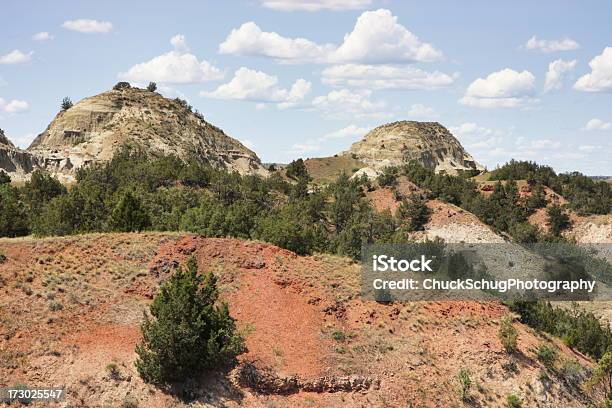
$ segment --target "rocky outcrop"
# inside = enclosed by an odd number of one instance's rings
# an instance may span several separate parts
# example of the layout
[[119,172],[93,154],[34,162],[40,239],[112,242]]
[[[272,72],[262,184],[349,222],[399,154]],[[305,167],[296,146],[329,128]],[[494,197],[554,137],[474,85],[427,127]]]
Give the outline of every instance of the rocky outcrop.
[[390,166],[398,166],[414,159],[424,166],[439,172],[443,171],[454,175],[459,170],[484,170],[481,166],[467,153],[456,138],[443,126],[436,122],[399,121],[380,126],[371,131],[360,141],[354,143],[348,151],[343,153],[349,155],[365,163],[373,169],[378,170]]
[[258,369],[253,363],[245,362],[238,366],[233,374],[234,380],[238,384],[243,387],[249,388],[261,394],[274,394],[285,395],[297,393],[301,391],[320,393],[327,392],[331,393],[336,392],[362,392],[372,389],[378,389],[380,385],[380,381],[373,378],[361,376],[351,376],[341,377],[331,376],[319,377],[312,379],[302,379],[296,375],[286,376],[278,376],[269,369]]
[[22,181],[28,179],[28,174],[40,166],[41,158],[18,148],[9,140],[0,128],[0,169],[4,170],[10,176],[13,181]]
[[40,165],[61,177],[73,177],[77,169],[90,163],[110,160],[117,151],[126,144],[153,155],[174,155],[185,160],[193,158],[201,162],[243,174],[267,175],[267,171],[256,154],[218,128],[207,122],[185,102],[178,99],[167,99],[157,93],[127,86],[122,86],[101,94],[83,99],[66,110],[59,112],[44,132],[35,139],[26,151],[41,159]]

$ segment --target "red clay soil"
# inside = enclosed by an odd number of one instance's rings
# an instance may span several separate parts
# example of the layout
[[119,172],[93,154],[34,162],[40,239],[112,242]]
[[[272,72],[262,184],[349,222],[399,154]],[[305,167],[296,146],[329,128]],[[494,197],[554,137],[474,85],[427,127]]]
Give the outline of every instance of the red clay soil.
[[[540,343],[551,343],[560,350],[556,371],[567,361],[575,361],[587,368],[593,363],[552,338],[546,338],[517,322],[519,351],[514,357],[505,353],[497,336],[499,319],[509,311],[500,303],[450,302],[381,304],[359,298],[360,266],[344,258],[326,255],[302,257],[269,244],[231,239],[209,239],[190,235],[149,233],[145,234],[97,234],[66,238],[0,240],[0,251],[9,258],[0,268],[0,386],[21,383],[39,385],[66,384],[70,406],[89,407],[125,406],[128,401],[137,401],[140,407],[182,407],[190,404],[141,380],[133,366],[142,313],[164,280],[193,254],[202,271],[213,271],[218,278],[222,294],[245,337],[248,351],[239,356],[237,369],[204,374],[198,383],[194,406],[310,407],[315,406],[439,407],[462,406],[458,391],[457,372],[467,368],[475,385],[470,392],[475,406],[504,406],[507,394],[518,394],[526,406],[586,406],[588,396],[570,387],[536,360],[535,349]],[[287,395],[263,394],[237,384],[232,374],[247,361],[282,378],[289,376],[303,380],[345,378],[352,376],[375,379],[377,385],[366,390],[334,392],[298,392]],[[116,364],[120,374],[117,379],[105,368],[110,363]],[[543,380],[545,371],[550,380]]]

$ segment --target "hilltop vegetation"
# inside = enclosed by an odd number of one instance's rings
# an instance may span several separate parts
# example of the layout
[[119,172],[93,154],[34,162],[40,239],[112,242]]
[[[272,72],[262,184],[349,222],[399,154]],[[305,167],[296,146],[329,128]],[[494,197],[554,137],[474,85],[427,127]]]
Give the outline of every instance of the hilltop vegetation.
[[491,173],[490,180],[527,180],[531,185],[549,187],[566,198],[569,202],[569,207],[581,214],[608,214],[612,209],[612,192],[609,184],[604,181],[596,181],[578,172],[558,174],[549,166],[539,165],[534,162],[512,160]]

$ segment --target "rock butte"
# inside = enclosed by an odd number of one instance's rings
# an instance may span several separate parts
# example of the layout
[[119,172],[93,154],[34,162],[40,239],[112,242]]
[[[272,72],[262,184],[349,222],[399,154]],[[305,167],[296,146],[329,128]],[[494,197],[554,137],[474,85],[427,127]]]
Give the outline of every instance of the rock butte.
[[[92,163],[108,161],[123,145],[131,146],[154,155],[174,155],[184,160],[194,158],[200,162],[244,174],[255,174],[267,177],[269,173],[256,154],[215,126],[205,121],[200,113],[192,111],[186,103],[176,99],[168,99],[155,92],[133,87],[126,83],[119,83],[113,90],[83,99],[67,110],[59,112],[46,129],[39,135],[25,151],[17,148],[1,133],[0,138],[0,168],[6,170],[15,182],[26,180],[34,169],[43,169],[55,175],[63,182],[73,181],[78,168]],[[374,178],[383,167],[400,165],[415,159],[428,168],[453,174],[461,170],[484,170],[466,151],[457,140],[443,125],[433,122],[400,121],[380,126],[372,130],[360,141],[353,144],[345,154],[353,157],[368,165],[359,172]]]
[[412,160],[416,160],[426,167],[439,172],[444,171],[450,174],[456,174],[458,170],[485,170],[465,150],[454,136],[444,126],[435,122],[399,121],[379,126],[371,131],[361,140],[353,144],[350,149],[342,154],[350,155],[366,164],[371,168],[378,171],[389,166],[397,166]]

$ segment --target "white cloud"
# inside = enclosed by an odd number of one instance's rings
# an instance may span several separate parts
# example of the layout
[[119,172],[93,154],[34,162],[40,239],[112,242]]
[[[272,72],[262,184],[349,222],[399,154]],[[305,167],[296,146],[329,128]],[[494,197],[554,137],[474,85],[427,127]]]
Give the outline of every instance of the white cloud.
[[0,64],[5,64],[7,65],[24,63],[30,61],[33,54],[33,52],[25,53],[21,51],[16,49],[4,55],[0,56]]
[[170,39],[171,44],[175,47],[174,51],[167,52],[148,61],[133,66],[126,72],[119,73],[119,78],[124,80],[144,83],[151,81],[168,84],[182,84],[195,83],[220,80],[224,78],[224,73],[206,60],[198,61],[197,57],[187,51],[188,47],[184,36],[178,35]]
[[603,149],[603,146],[595,145],[580,145],[579,147],[578,145],[578,150],[589,153],[594,152],[598,150]]
[[499,107],[510,108],[525,106],[537,102],[531,96],[536,88],[534,87],[535,77],[528,71],[518,72],[508,68],[489,74],[485,79],[479,78],[470,84],[463,98],[459,100],[461,104],[474,107],[485,108],[495,108]]
[[419,120],[431,119],[436,118],[438,115],[436,111],[431,107],[426,106],[422,104],[413,104],[408,111],[408,117],[411,119]]
[[546,40],[538,39],[534,34],[527,42],[524,47],[528,50],[536,50],[548,53],[562,51],[567,51],[579,49],[580,45],[575,41],[567,37],[563,39],[559,40]]
[[352,10],[365,8],[372,4],[372,0],[262,0],[262,5],[267,8],[283,11],[306,11],[313,12],[323,10],[332,10],[336,11],[341,10]]
[[316,143],[307,142],[305,143],[297,143],[293,144],[289,153],[294,154],[301,155],[312,152],[319,151],[321,148],[320,144]]
[[317,140],[321,141],[333,139],[355,138],[364,136],[371,128],[365,127],[359,127],[353,124],[345,127],[328,133],[324,135]]
[[391,11],[384,9],[374,11],[367,11],[361,14],[356,23],[352,32],[346,35],[343,42],[337,50],[333,53],[332,60],[342,62],[386,63],[395,62],[430,61],[442,59],[442,53],[430,44],[422,41],[402,25],[397,22],[397,17],[392,15]]
[[556,90],[561,89],[563,85],[563,81],[566,75],[575,68],[577,64],[577,60],[566,61],[561,59],[559,59],[550,63],[545,77],[544,92],[548,92],[552,90]]
[[0,112],[8,113],[11,114],[23,112],[29,110],[29,105],[26,101],[18,100],[14,100],[6,101],[2,98],[0,98]]
[[41,32],[34,34],[32,37],[33,40],[42,42],[52,40],[54,37],[50,33],[46,32]]
[[90,34],[91,33],[108,33],[112,31],[114,27],[112,23],[107,21],[100,21],[92,19],[78,19],[76,20],[71,20],[65,21],[62,25],[63,28],[78,32]]
[[430,44],[425,43],[399,23],[389,10],[380,9],[375,11],[365,11],[357,20],[352,32],[345,35],[343,43],[338,46],[330,44],[319,44],[304,38],[292,38],[284,37],[275,32],[264,32],[255,22],[248,22],[233,30],[219,47],[219,53],[226,54],[268,57],[287,62],[342,63],[363,63],[376,64],[438,60],[442,58],[442,53]]
[[449,131],[456,137],[459,139],[466,149],[482,150],[485,149],[488,155],[490,149],[499,145],[502,141],[502,132],[484,127],[472,122],[467,122],[455,127],[449,127]]
[[590,130],[588,131],[597,130],[612,130],[612,123],[602,121],[602,120],[595,118],[593,118],[586,123],[584,127],[585,130]]
[[334,90],[325,95],[315,97],[312,103],[314,108],[321,111],[325,117],[332,118],[352,117],[353,118],[374,118],[378,119],[391,117],[394,115],[386,111],[388,105],[383,101],[370,100],[371,91],[353,91],[346,89],[340,90]]
[[612,47],[607,47],[603,50],[602,54],[595,57],[588,63],[591,68],[591,73],[586,74],[578,79],[574,85],[574,89],[589,92],[612,92]]
[[535,139],[537,140],[532,140],[527,143],[519,146],[529,148],[537,150],[545,150],[558,149],[561,147],[561,143],[557,141],[557,142],[553,141],[549,139]]
[[358,139],[364,136],[372,128],[366,127],[360,127],[352,124],[345,127],[325,134],[315,139],[309,139],[304,142],[293,144],[289,152],[292,154],[303,155],[307,153],[319,151],[322,149],[322,143],[332,140],[339,139]]
[[382,65],[345,64],[341,65],[334,65],[323,70],[322,75],[322,82],[329,85],[346,87],[345,86],[379,90],[384,89],[399,89],[406,90],[429,89],[435,89],[450,86],[454,81],[454,77],[437,71],[432,72],[428,72],[412,66]]
[[319,61],[325,59],[327,54],[332,51],[333,46],[329,45],[319,45],[309,40],[302,38],[289,38],[283,37],[274,32],[263,32],[255,22],[247,22],[237,29],[233,29],[226,39],[219,45],[219,52],[222,54],[227,54],[249,56],[263,56],[281,60],[294,61]]
[[294,106],[303,100],[306,95],[310,92],[311,87],[311,83],[303,79],[299,79],[288,89],[281,88],[277,77],[267,74],[263,72],[249,69],[245,67],[240,67],[235,73],[233,78],[227,83],[221,85],[215,90],[211,92],[201,92],[200,95],[212,98],[223,99],[243,100],[262,103],[278,103],[278,108],[286,108]]
[[189,48],[186,41],[186,37],[185,36],[181,34],[177,34],[170,39],[170,44],[178,51],[189,51]]

